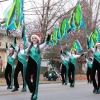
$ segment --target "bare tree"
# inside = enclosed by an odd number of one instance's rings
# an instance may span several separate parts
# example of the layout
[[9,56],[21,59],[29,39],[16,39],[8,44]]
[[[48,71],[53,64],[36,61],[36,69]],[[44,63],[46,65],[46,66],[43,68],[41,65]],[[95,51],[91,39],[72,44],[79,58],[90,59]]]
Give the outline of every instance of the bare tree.
[[[96,27],[100,27],[100,18],[99,20],[100,16],[100,0],[82,0],[80,1],[85,1],[90,5],[88,5],[92,10],[92,18],[91,22],[93,22],[95,28]],[[91,23],[91,25],[92,25],[92,24]]]
[[[65,7],[69,1],[70,0],[57,0],[57,1],[55,0],[55,2],[52,0],[40,0],[43,2],[40,4],[37,3],[33,0],[34,1],[30,0],[29,0],[31,4],[32,8],[30,9],[25,10],[25,14],[26,16],[28,11],[29,13],[31,10],[31,14],[35,15],[36,17],[35,21],[26,27],[30,27],[32,31],[32,29],[31,27],[33,26],[34,32],[38,32],[37,31],[41,33],[42,38],[42,42],[44,41],[45,37],[46,34],[50,32],[50,30],[51,30],[55,27],[59,25],[59,21],[65,14],[66,16],[66,12],[69,10],[65,8],[69,8],[67,7]],[[66,9],[66,11],[64,10]]]
[[[86,35],[83,27],[82,29],[72,32],[68,34],[68,48],[69,52],[71,47],[73,45],[71,44],[75,41],[74,40],[78,39],[84,50],[84,51],[88,51],[87,50],[86,46],[87,48],[86,43]],[[85,23],[88,31],[89,32],[94,29],[90,28],[92,27],[91,22],[92,24],[91,20],[92,22],[92,10],[90,6],[89,8],[89,4],[85,1],[82,1],[81,4],[83,14],[85,19]],[[59,61],[60,56],[60,52],[61,48],[60,49],[60,45],[61,44],[57,45],[51,49],[50,49],[46,51],[50,52],[50,54],[46,53],[45,52],[45,57],[51,60],[51,58],[52,58],[57,61]],[[61,42],[63,49],[64,51],[66,44],[66,39],[63,39]],[[68,18],[73,8],[71,8],[67,13],[66,17],[67,16],[68,16]],[[83,61],[77,61],[82,64],[83,63],[85,62]],[[53,54],[52,52],[53,50]]]

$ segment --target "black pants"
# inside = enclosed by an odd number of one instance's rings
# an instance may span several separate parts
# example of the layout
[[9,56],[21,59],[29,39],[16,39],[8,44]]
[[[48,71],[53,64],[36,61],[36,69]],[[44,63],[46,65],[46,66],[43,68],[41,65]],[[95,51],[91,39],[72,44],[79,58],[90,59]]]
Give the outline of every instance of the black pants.
[[[37,74],[37,64],[29,55],[28,66],[27,64],[26,75],[26,82],[31,93],[33,93],[33,97],[34,96],[36,88],[36,84]],[[33,82],[31,82],[31,75],[33,75]]]
[[69,65],[69,69],[68,73],[69,81],[72,85],[73,84],[75,80],[75,67],[70,61]]
[[58,77],[57,75],[56,75],[57,74],[53,75],[53,79],[55,82]]
[[[100,63],[94,58],[92,69],[92,75],[93,87],[97,89],[99,89],[100,87]],[[98,73],[97,76],[98,78],[97,79],[98,83],[97,84],[95,77],[96,73],[96,69]]]
[[63,63],[62,65],[61,74],[62,79],[62,83],[63,83],[67,82],[65,81],[67,76],[66,75],[66,67]]
[[[18,63],[15,69],[14,78],[14,84],[15,88],[19,88],[18,79],[18,75],[21,70],[22,78],[23,76],[23,65],[19,60]],[[23,85],[24,83],[24,78],[23,80]],[[24,89],[24,84],[23,87]]]
[[92,70],[89,66],[87,69],[87,81],[90,82],[92,81]]
[[5,70],[5,76],[6,82],[9,88],[11,85],[11,79],[12,67],[8,62]]

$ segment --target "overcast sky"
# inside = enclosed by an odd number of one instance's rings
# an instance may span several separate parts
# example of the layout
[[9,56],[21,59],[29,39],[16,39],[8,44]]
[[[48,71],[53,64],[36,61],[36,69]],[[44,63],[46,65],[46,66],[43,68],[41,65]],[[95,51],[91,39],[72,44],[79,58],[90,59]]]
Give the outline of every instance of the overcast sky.
[[[13,2],[13,0],[8,0],[8,1],[2,2],[0,3],[0,18],[4,18],[3,13],[5,10]],[[24,0],[25,3],[24,3],[24,9],[28,9],[32,7],[32,4],[29,1],[34,1],[37,2],[39,5],[38,6],[41,5],[41,0]],[[33,18],[34,15],[29,15],[27,16],[27,15],[25,16],[26,20],[30,20],[31,18]],[[73,6],[75,6],[76,5],[76,2],[77,0],[72,0],[73,2],[71,3],[72,6],[72,3],[73,3]],[[52,0],[53,2],[58,0]],[[29,13],[29,12],[26,12],[26,13]],[[66,5],[69,6],[69,5]],[[70,1],[72,1],[70,0]]]

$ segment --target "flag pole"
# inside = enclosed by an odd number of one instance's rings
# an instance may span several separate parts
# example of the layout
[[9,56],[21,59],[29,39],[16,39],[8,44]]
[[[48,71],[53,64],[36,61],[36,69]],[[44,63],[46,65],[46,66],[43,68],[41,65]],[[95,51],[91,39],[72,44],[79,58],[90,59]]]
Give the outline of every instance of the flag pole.
[[23,35],[24,47],[24,54],[25,52],[25,48],[26,50],[25,45],[26,41],[25,32],[25,21],[24,10],[24,0],[22,0],[22,5],[23,17],[23,24],[24,24],[22,28],[22,32],[23,32],[25,33],[22,33]]

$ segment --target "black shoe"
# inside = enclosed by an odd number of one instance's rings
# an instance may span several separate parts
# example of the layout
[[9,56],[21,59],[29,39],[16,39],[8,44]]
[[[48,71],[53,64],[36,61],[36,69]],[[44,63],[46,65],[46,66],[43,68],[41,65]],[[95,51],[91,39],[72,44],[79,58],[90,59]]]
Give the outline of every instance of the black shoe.
[[31,98],[31,100],[35,100],[37,99]]
[[26,92],[26,90],[22,89],[21,92]]
[[32,92],[31,99],[29,100],[38,100],[33,98],[33,94]]
[[66,80],[62,81],[62,85],[64,85],[66,81],[64,81]]
[[74,85],[70,86],[73,87],[74,87]]
[[98,89],[94,88],[93,93],[97,92],[97,90]]
[[64,85],[63,81],[62,84],[63,85]]
[[66,84],[64,83],[66,82],[62,82],[62,85]]
[[89,82],[90,81],[86,82],[89,83]]
[[67,85],[67,83],[64,84]]
[[30,100],[33,100],[33,95],[32,93],[31,98]]
[[7,89],[11,89],[13,88],[8,86]]
[[100,94],[100,88],[94,93],[96,94]]
[[90,83],[93,83],[91,80]]
[[74,85],[70,85],[70,87],[74,87]]
[[95,94],[100,94],[100,91],[95,91]]
[[69,80],[69,83],[71,83],[71,80]]
[[70,84],[70,87],[72,87],[72,84]]
[[37,100],[33,98],[34,97],[32,95],[30,100]]
[[11,92],[19,91],[18,90],[18,88],[14,88]]
[[100,92],[96,91],[95,94],[100,94]]
[[70,84],[70,87],[74,87],[74,85]]

